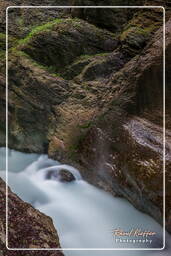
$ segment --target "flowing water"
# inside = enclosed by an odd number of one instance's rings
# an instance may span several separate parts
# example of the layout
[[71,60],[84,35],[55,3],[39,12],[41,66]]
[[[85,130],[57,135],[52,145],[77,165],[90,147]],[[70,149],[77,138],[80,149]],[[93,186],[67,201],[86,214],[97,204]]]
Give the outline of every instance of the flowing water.
[[[147,248],[158,248],[162,247],[162,227],[153,219],[137,210],[127,201],[121,198],[114,197],[82,180],[79,171],[72,167],[67,165],[63,165],[56,161],[50,159],[45,155],[31,154],[21,153],[13,150],[9,150],[9,163],[8,182],[12,190],[25,201],[30,203],[35,207],[52,218],[59,235],[61,247],[64,248]],[[65,256],[120,256],[125,255],[129,256],[154,255],[169,255],[170,248],[164,251],[104,251],[65,251]],[[127,231],[138,229],[144,231],[151,231],[157,234],[146,238],[139,237],[140,242],[134,237],[126,237],[130,241],[124,242],[116,239],[113,233],[113,229],[120,229]],[[75,177],[75,181],[67,183],[58,181],[58,175],[62,169],[68,170]],[[5,180],[5,148],[0,148],[0,157],[1,161],[0,172],[0,176]],[[55,175],[47,176],[49,172],[57,174]]]

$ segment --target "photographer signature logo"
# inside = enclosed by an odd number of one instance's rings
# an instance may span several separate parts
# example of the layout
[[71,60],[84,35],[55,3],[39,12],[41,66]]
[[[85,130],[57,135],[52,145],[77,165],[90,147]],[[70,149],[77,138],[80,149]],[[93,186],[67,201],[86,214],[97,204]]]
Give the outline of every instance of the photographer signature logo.
[[113,232],[112,231],[116,243],[147,243],[151,244],[152,243],[152,239],[156,234],[157,233],[152,231],[146,230],[144,230],[136,228],[134,229],[130,229],[132,230],[127,231],[120,229],[114,229]]

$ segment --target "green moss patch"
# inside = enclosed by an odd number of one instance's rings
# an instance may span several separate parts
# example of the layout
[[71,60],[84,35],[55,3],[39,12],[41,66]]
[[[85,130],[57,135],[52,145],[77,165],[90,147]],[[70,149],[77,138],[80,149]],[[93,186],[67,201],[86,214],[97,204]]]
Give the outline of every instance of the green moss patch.
[[[114,34],[105,30],[99,29],[92,25],[84,21],[77,18],[72,19],[69,18],[65,19],[56,19],[43,25],[34,27],[30,33],[23,39],[19,40],[17,46],[13,48],[13,52],[22,51],[29,55],[36,63],[40,63],[41,66],[46,67],[49,72],[57,75],[65,73],[65,68],[69,68],[69,73],[73,73],[73,69],[78,69],[78,71],[74,72],[74,76],[78,74],[82,69],[86,63],[82,63],[82,60],[90,60],[95,57],[105,56],[108,53],[113,51],[117,47],[118,39],[114,38]],[[70,80],[70,74],[68,78]],[[74,67],[71,65],[74,64]]]
[[36,35],[40,33],[45,31],[49,31],[54,25],[62,23],[65,20],[63,19],[56,19],[54,20],[42,25],[33,27],[33,28],[29,34],[23,39],[21,39],[18,41],[18,45],[24,45],[30,41],[30,39],[31,39]]
[[[53,76],[57,77],[61,77],[61,74],[56,72],[55,71],[53,66],[45,66],[40,64],[31,58],[29,55],[22,51],[18,50],[15,48],[14,48],[9,52],[12,54],[9,54],[9,59],[12,59],[16,57],[22,57],[26,58],[30,60],[33,66],[37,67],[44,70],[48,72]],[[1,57],[1,53],[0,51],[0,55]]]
[[103,56],[101,57],[109,55],[109,53],[97,53],[99,54],[89,55],[81,55],[78,59],[78,61],[88,59],[94,57]]
[[133,56],[140,52],[138,51],[142,49],[143,49],[151,36],[162,24],[163,19],[161,11],[155,9],[151,10],[145,9],[147,10],[141,10],[137,13],[134,16],[130,22],[125,27],[123,31],[120,36],[120,39],[122,43],[122,49],[126,51],[129,55]]
[[143,28],[132,26],[134,27],[130,27],[122,33],[120,37],[121,41],[127,41],[129,42],[130,37],[134,37],[136,33],[137,36],[138,35],[142,35],[147,36],[148,34],[148,30],[146,29],[141,29]]
[[24,38],[19,40],[18,42],[18,46],[23,46],[29,42],[34,36],[40,34],[40,33],[49,31],[56,25],[63,23],[66,24],[64,23],[69,23],[74,22],[74,26],[78,28],[82,27],[81,26],[81,24],[79,22],[80,20],[76,18],[72,19],[71,18],[63,19],[65,18],[61,19],[57,18],[59,19],[54,19],[54,20],[49,22],[42,25],[37,26],[33,27],[29,34]]
[[[0,50],[6,51],[4,50],[6,50],[6,34],[4,33],[0,33]],[[16,45],[17,41],[16,38],[8,35],[8,48],[10,48],[15,45]]]

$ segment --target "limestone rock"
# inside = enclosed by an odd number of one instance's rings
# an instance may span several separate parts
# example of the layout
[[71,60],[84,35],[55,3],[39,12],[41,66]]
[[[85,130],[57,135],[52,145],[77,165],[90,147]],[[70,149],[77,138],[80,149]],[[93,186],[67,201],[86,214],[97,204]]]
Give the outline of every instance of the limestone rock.
[[[126,23],[131,19],[134,13],[135,12],[131,9],[111,8],[102,8],[98,9],[92,8],[83,8],[85,9],[79,8],[72,8],[71,13],[72,17],[77,17],[85,20],[99,27],[107,29],[115,33],[116,32],[121,31]],[[127,1],[113,0],[96,1],[92,0],[85,1],[81,0],[73,0],[71,5],[94,6],[116,6],[121,5],[119,6],[128,5],[134,5],[136,1],[132,0],[128,3]],[[139,5],[144,2],[143,1],[139,1]]]
[[[24,202],[18,197],[9,189],[8,206],[8,247],[11,248],[59,248],[60,246],[58,235],[53,225],[51,218],[46,216],[42,213],[35,209],[29,204]],[[5,209],[6,209],[5,205],[6,199],[6,187],[4,181],[0,180],[0,200],[1,204],[0,223],[0,247],[2,251],[2,256],[8,256],[23,255],[23,251],[8,251],[5,246],[5,237],[6,239],[5,232],[6,228],[5,227],[6,219]],[[41,252],[30,251],[28,255],[32,256],[33,255],[41,255]],[[59,256],[63,256],[62,252],[59,251],[54,255]],[[45,255],[49,256],[53,254],[53,252],[45,252],[44,256]]]
[[117,46],[118,41],[114,34],[104,30],[99,29],[93,25],[81,20],[77,19],[57,19],[50,23],[44,26],[39,27],[31,33],[19,44],[18,49],[23,51],[30,56],[36,61],[40,63],[45,66],[50,66],[56,73],[60,73],[65,67],[73,62],[80,56],[88,55],[92,55],[105,52],[112,52]]

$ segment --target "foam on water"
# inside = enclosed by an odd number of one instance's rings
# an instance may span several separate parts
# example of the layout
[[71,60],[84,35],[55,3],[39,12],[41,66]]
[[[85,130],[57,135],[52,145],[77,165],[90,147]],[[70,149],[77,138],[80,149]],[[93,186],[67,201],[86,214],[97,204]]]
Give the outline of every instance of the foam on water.
[[[47,178],[48,173],[53,171],[54,174],[57,174],[53,176],[50,178],[53,179],[57,180],[57,176],[59,175],[61,170],[66,170],[72,174],[74,176],[75,180],[81,180],[82,178],[78,170],[75,168],[71,166],[63,164],[64,165],[59,164],[57,165],[41,169],[35,173],[36,172],[32,172],[32,176],[34,173],[34,178],[36,178],[40,181],[48,179]],[[55,177],[56,175],[56,179]],[[30,167],[29,168],[30,170]]]
[[[146,247],[162,247],[162,229],[160,225],[150,217],[138,211],[126,200],[119,198],[115,198],[109,194],[93,186],[82,180],[78,170],[68,165],[62,165],[58,162],[50,159],[45,155],[25,154],[10,150],[9,159],[9,184],[13,191],[19,195],[23,200],[28,202],[44,213],[52,217],[55,226],[59,234],[61,247],[66,248],[101,248]],[[127,231],[134,229],[139,229],[152,231],[157,233],[151,244],[147,243],[142,244],[138,243],[133,244],[129,243],[116,243],[115,239],[112,233],[113,230],[119,228]],[[144,251],[131,251],[130,253],[122,251],[65,251],[65,256],[120,256],[125,255],[129,256],[154,255],[161,256],[168,255],[170,249],[163,251],[154,252]],[[77,180],[69,183],[62,183],[57,180],[47,179],[45,173],[50,170],[60,171],[62,169],[68,170],[74,175]],[[0,148],[0,153],[1,159],[4,158],[4,149]],[[5,172],[1,170],[0,176],[5,179]],[[1,169],[5,169],[4,163]]]

